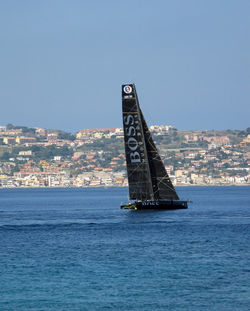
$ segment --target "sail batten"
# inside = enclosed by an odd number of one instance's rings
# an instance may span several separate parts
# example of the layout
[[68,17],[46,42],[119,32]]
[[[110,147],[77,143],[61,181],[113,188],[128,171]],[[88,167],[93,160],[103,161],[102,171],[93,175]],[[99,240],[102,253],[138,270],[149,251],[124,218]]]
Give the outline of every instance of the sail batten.
[[122,85],[122,102],[123,118],[124,138],[129,188],[130,199],[139,201],[156,200],[180,200],[170,179],[152,138],[152,137],[140,108],[135,86],[134,84]]

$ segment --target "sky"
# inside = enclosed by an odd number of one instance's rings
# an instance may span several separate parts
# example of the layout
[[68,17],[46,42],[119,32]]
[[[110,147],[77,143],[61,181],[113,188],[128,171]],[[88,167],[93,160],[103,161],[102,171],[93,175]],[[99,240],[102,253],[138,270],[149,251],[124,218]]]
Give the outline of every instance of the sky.
[[122,127],[121,110],[121,83],[135,83],[141,107],[148,125],[172,125],[181,130],[216,129],[245,129],[250,126],[249,84],[250,42],[249,37],[250,21],[249,16],[250,2],[246,0],[126,0],[45,0],[41,1],[27,0],[0,0],[0,125],[9,124],[65,130],[74,133],[83,128],[103,128]]

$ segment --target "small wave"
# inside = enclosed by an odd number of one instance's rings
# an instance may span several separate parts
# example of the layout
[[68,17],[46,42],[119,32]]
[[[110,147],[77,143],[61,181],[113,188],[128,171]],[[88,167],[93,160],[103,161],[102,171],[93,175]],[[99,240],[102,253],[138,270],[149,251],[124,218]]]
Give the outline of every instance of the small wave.
[[38,224],[40,223],[30,224],[0,224],[0,231],[3,230],[27,230],[25,229],[31,230],[50,229],[65,228],[63,229],[75,227],[92,226],[97,224],[93,222],[84,222],[86,223],[80,222],[73,222],[71,223],[57,223],[49,224],[51,223],[46,223]]
[[92,220],[65,221],[51,222],[24,222],[24,221],[17,223],[4,223],[0,224],[0,231],[7,230],[49,230],[58,229],[62,228],[66,230],[70,228],[77,229],[81,228],[94,227],[94,226],[98,227],[103,228],[103,226],[118,226],[123,225],[121,226],[127,225],[131,226],[146,225],[154,225],[173,224],[179,221],[173,219],[157,220],[138,220],[132,219],[125,221],[121,219],[95,219],[94,221]]

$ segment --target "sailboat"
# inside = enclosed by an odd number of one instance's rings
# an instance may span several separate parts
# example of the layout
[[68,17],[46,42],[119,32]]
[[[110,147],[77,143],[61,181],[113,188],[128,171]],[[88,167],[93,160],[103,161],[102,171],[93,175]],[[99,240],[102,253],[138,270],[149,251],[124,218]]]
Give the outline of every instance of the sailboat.
[[146,122],[139,105],[136,89],[134,84],[122,85],[122,109],[123,117],[124,139],[129,189],[129,199],[135,201],[121,205],[121,208],[126,209],[138,210],[145,209],[184,209],[188,208],[188,202],[180,199],[167,173],[164,165],[158,152]]

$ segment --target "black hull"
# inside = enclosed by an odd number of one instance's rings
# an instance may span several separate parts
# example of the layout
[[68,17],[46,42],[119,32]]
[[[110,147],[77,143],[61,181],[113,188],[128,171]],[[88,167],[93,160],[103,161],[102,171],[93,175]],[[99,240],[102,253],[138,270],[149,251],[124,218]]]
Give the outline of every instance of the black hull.
[[163,200],[159,201],[146,201],[140,202],[142,201],[126,204],[128,205],[122,205],[121,207],[122,209],[139,210],[168,210],[183,209],[187,209],[188,207],[187,201],[175,200]]

